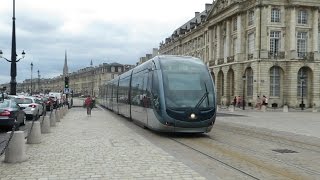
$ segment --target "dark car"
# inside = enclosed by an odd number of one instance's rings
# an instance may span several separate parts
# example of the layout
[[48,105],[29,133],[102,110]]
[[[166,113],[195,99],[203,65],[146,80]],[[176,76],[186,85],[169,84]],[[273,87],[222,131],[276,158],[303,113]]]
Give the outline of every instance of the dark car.
[[15,123],[16,125],[17,129],[18,129],[20,125],[25,125],[26,117],[25,113],[19,105],[12,99],[5,99],[5,100],[0,102],[0,127],[11,128],[12,128]]

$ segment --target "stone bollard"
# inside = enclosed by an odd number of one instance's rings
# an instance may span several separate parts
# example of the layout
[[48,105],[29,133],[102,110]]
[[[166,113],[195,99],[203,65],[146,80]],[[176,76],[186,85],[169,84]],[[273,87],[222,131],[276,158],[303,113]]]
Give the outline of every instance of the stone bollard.
[[318,112],[317,108],[315,107],[313,107],[312,112]]
[[234,112],[235,109],[234,106],[229,106],[229,110],[230,112]]
[[30,124],[29,127],[31,127],[32,126],[32,128],[29,134],[28,133],[27,142],[29,144],[37,144],[41,143],[41,133],[40,122],[38,121],[34,121],[33,124],[34,122],[33,127],[32,124],[32,122],[29,123]]
[[60,122],[61,114],[60,116],[61,113],[59,109],[58,108],[55,112],[55,114],[56,122]]
[[53,112],[51,113],[50,111],[50,127],[55,127],[56,125],[56,121],[55,112]]
[[288,107],[289,106],[285,105],[283,107],[283,112],[288,112],[289,110],[288,111]]
[[216,109],[217,107],[217,112],[221,111],[220,110],[219,106],[217,104]]
[[[27,160],[26,153],[25,137],[24,131],[14,131],[14,133],[5,152],[5,157],[4,162],[9,163],[15,163],[22,162]],[[6,133],[9,135],[11,134],[11,131],[10,131]]]
[[261,106],[261,111],[264,112],[266,112],[266,106],[264,105]]
[[43,123],[41,125],[41,133],[50,133],[50,117],[48,116],[44,116]]

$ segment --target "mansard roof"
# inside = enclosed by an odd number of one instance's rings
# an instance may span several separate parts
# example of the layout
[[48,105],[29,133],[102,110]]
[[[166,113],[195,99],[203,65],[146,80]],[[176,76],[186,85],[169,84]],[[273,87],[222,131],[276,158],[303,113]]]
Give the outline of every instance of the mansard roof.
[[[169,37],[165,39],[165,43],[169,43],[170,42],[181,35],[182,35],[189,31],[193,29],[197,26],[205,22],[208,15],[212,7],[212,4],[205,4],[205,10],[200,13],[201,12],[195,12],[195,16],[190,20],[178,28],[172,33],[171,37]],[[160,46],[164,43],[162,42],[161,41]]]

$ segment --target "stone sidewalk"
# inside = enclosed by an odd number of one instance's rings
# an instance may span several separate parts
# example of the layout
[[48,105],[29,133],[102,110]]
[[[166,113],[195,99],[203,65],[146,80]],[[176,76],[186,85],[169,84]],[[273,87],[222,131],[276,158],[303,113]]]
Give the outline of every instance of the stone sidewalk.
[[92,116],[87,116],[85,108],[72,108],[56,127],[51,127],[51,133],[41,135],[42,141],[40,144],[26,144],[27,148],[26,152],[28,157],[27,161],[20,163],[12,164],[4,163],[4,155],[0,159],[0,180],[15,179],[39,179],[43,180],[50,179],[149,179],[184,179],[188,180],[197,179],[206,179],[197,173],[158,147],[149,142],[143,137],[134,132],[115,119],[108,111],[104,111],[98,108],[93,109]]

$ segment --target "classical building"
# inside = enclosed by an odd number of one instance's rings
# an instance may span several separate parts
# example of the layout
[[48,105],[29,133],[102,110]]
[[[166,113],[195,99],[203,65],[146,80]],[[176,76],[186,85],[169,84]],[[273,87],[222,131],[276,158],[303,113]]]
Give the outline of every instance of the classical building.
[[291,107],[307,106],[306,107],[320,106],[320,35],[319,20],[320,0],[217,0],[205,5],[205,11],[200,13],[196,12],[195,17],[174,31],[172,35],[161,42],[159,50],[160,54],[192,55],[203,59],[211,71],[217,89],[217,104],[229,105],[235,96],[243,96],[247,105],[253,105],[256,101],[257,96],[266,95],[269,99],[269,105],[280,107],[286,104]]

